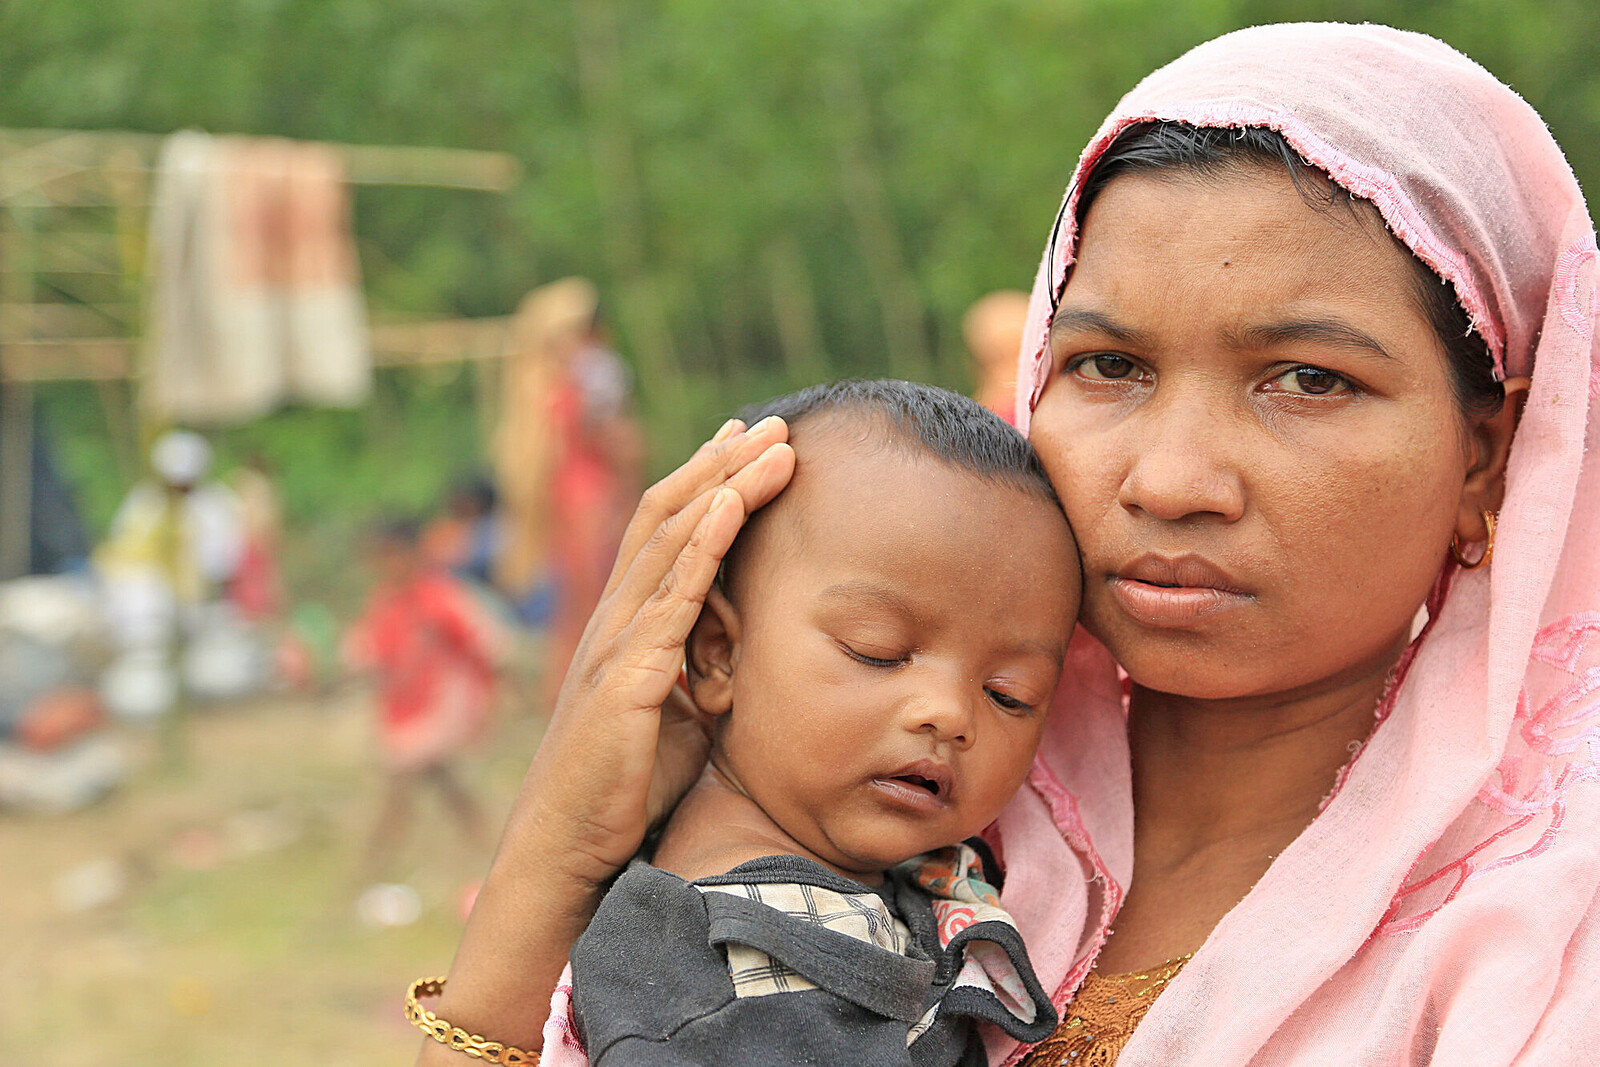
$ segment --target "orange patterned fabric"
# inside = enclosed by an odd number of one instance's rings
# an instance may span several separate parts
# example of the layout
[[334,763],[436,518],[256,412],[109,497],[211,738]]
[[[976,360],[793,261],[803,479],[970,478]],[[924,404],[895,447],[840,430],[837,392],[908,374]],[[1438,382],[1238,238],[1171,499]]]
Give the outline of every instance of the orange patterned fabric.
[[1112,1067],[1134,1030],[1165,987],[1190,958],[1186,955],[1149,970],[1112,975],[1090,971],[1076,994],[1065,1010],[1066,1019],[1054,1034],[1036,1047],[1024,1062],[1024,1067]]

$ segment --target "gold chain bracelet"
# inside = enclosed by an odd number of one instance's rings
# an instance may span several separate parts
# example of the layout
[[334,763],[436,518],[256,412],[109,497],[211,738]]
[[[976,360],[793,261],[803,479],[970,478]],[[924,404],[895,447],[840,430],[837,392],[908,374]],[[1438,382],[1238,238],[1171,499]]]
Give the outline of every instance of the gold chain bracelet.
[[439,1042],[472,1058],[507,1067],[538,1067],[540,1054],[489,1040],[481,1035],[473,1034],[438,1017],[419,1003],[419,998],[436,996],[443,991],[446,981],[444,977],[419,978],[408,987],[404,1010],[406,1019]]

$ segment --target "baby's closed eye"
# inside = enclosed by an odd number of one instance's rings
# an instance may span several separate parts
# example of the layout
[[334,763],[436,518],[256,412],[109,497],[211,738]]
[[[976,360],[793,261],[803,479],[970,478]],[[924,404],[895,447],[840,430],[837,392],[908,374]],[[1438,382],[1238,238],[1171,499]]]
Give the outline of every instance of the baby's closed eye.
[[878,642],[840,639],[836,639],[836,643],[843,652],[852,659],[867,666],[878,668],[890,668],[899,666],[910,661],[912,651],[908,649],[900,649]]

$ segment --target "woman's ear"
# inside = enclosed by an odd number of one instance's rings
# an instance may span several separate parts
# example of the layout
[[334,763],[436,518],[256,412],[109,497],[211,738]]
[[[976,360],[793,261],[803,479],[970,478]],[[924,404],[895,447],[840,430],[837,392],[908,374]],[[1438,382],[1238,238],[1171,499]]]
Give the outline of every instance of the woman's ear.
[[1513,377],[1504,382],[1505,400],[1496,414],[1475,421],[1471,431],[1473,457],[1464,485],[1456,527],[1457,537],[1462,544],[1486,541],[1489,533],[1483,515],[1483,511],[1498,513],[1503,503],[1506,470],[1513,436],[1532,380],[1527,377]]
[[732,709],[733,696],[732,683],[739,656],[741,625],[737,610],[720,589],[714,586],[708,593],[699,616],[691,631],[686,648],[687,672],[691,697],[701,712],[712,715],[724,714]]

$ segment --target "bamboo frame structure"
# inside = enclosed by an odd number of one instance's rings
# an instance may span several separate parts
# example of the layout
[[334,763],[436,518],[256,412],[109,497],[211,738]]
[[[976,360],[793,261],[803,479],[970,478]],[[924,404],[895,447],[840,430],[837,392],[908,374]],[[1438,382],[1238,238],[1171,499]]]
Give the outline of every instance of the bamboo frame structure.
[[[138,422],[130,384],[138,381],[137,349],[141,333],[147,214],[152,176],[164,136],[140,132],[0,128],[0,580],[27,571],[31,504],[32,388],[36,382],[94,381],[109,422],[130,429]],[[414,186],[505,193],[520,179],[520,163],[506,153],[425,147],[336,144],[351,185]],[[489,318],[377,323],[370,332],[375,366],[390,366],[485,360],[503,355],[509,320]]]

